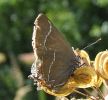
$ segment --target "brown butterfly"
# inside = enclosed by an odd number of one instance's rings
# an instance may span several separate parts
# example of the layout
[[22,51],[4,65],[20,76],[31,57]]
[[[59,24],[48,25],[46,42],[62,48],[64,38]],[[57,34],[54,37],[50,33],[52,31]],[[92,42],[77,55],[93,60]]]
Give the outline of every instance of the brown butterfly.
[[[51,95],[52,94],[53,96],[53,92],[57,94],[62,93],[59,91],[63,88],[61,87],[65,86],[68,81],[68,79],[72,76],[74,72],[77,68],[81,67],[81,59],[75,52],[69,44],[65,39],[64,37],[51,22],[44,14],[39,14],[34,23],[34,27],[32,40],[32,44],[34,52],[35,57],[35,61],[31,69],[31,73],[30,77],[34,79],[35,82],[37,82],[37,86],[49,93],[49,91],[52,91]],[[66,92],[65,91],[63,91],[63,89],[62,92]],[[68,90],[66,90],[67,93]]]

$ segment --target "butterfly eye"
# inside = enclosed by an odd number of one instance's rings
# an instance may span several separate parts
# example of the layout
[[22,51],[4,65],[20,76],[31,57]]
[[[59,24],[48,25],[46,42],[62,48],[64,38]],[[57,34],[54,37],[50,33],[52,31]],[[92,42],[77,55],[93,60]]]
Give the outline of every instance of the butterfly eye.
[[80,57],[80,61],[83,61],[81,62],[83,66],[83,64],[89,66],[90,64],[90,60],[89,55],[85,50],[81,50],[77,49],[75,51],[78,56]]

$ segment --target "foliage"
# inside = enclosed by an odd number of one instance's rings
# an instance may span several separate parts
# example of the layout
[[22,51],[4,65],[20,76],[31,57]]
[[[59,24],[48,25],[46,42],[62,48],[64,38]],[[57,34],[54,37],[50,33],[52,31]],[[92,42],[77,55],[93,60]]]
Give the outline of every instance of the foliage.
[[[82,48],[95,41],[99,38],[101,37],[103,39],[98,43],[86,49],[89,53],[91,58],[94,58],[97,53],[99,51],[107,49],[108,29],[108,1],[106,0],[52,0],[0,0],[0,23],[1,21],[0,28],[0,52],[1,52],[6,55],[5,59],[2,63],[0,60],[0,99],[5,100],[11,100],[15,99],[18,90],[25,86],[29,85],[34,88],[32,88],[26,95],[25,94],[22,100],[31,100],[36,100],[37,97],[39,100],[52,99],[52,97],[47,94],[39,92],[36,92],[36,86],[34,87],[31,81],[27,78],[30,73],[30,69],[31,65],[29,64],[26,64],[22,62],[18,58],[19,55],[25,53],[33,52],[31,44],[32,33],[33,23],[38,13],[42,12],[46,14],[49,18],[55,25],[65,35],[67,39],[73,47],[82,49]],[[32,64],[33,60],[31,60],[31,64]],[[41,96],[38,95],[41,94]]]

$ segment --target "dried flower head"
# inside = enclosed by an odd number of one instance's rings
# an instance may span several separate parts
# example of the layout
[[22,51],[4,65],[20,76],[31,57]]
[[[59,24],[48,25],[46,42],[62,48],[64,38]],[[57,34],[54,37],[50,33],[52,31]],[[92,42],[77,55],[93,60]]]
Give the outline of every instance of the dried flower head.
[[105,51],[99,52],[96,56],[94,63],[95,70],[97,71],[102,78],[107,79],[108,79],[108,51],[107,50]]

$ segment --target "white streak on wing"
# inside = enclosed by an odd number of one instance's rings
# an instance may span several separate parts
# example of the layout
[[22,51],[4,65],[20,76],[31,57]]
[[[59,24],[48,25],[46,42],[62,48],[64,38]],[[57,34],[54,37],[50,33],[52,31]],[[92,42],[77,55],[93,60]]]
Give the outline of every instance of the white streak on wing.
[[45,38],[44,42],[44,46],[47,51],[46,45],[46,42],[48,37],[51,33],[52,29],[52,25],[51,25],[50,21],[48,21],[50,26],[49,25],[49,30]]
[[65,82],[62,83],[54,86],[54,88],[61,86],[65,84]]
[[34,51],[35,59],[38,60],[38,57],[36,51],[37,51],[36,44],[36,37],[37,33],[36,33],[39,28],[40,28],[37,23],[38,23],[38,20],[41,15],[41,14],[35,19],[37,20],[33,23],[35,24],[33,30],[32,43],[32,44]]
[[34,55],[36,60],[38,59],[37,52],[36,44],[36,40],[37,30],[39,27],[38,25],[35,25],[33,29],[32,44],[32,46],[34,51]]
[[35,58],[37,56],[36,51],[36,45],[35,41],[36,37],[36,27],[34,25],[33,32],[32,40],[32,44],[34,51]]
[[54,56],[52,61],[49,67],[48,78],[48,82],[49,80],[50,75],[51,71],[51,68],[55,60],[55,53],[54,51]]

